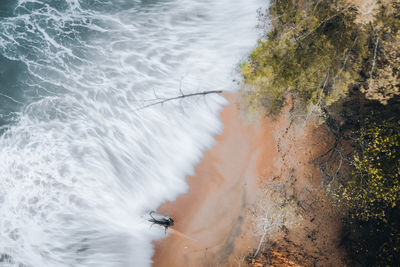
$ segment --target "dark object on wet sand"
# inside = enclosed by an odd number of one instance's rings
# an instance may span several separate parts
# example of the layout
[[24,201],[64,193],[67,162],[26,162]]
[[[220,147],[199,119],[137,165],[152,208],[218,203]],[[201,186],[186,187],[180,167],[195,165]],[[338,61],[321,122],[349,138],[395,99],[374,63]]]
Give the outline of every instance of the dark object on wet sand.
[[158,218],[154,218],[152,214],[156,212],[152,211],[149,214],[151,218],[151,219],[147,220],[153,223],[153,224],[157,224],[165,228],[165,233],[166,235],[166,230],[170,227],[174,225],[174,220],[168,216],[161,215],[156,213],[156,214]]

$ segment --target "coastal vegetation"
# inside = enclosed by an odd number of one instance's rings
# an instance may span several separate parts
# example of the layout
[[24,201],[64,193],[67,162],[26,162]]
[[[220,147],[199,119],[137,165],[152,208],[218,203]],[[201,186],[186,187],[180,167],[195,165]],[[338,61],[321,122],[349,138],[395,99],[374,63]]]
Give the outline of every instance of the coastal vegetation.
[[[355,1],[345,0],[322,1],[318,0],[276,0],[271,2],[267,10],[259,12],[260,27],[265,33],[246,61],[241,64],[241,73],[243,77],[243,100],[249,112],[263,110],[269,115],[276,116],[280,114],[289,95],[294,97],[298,103],[297,108],[291,110],[293,117],[302,113],[307,118],[318,118],[318,123],[323,123],[335,139],[334,146],[318,158],[327,157],[330,165],[335,167],[334,175],[329,176],[329,180],[322,183],[331,202],[346,213],[343,217],[342,246],[347,250],[347,259],[350,265],[373,266],[400,266],[400,260],[400,168],[400,115],[399,111],[400,79],[400,0],[382,0],[378,1],[360,0]],[[324,171],[323,177],[328,177]],[[316,159],[314,163],[321,162]]]
[[387,120],[384,114],[372,114],[366,117],[358,130],[354,130],[354,151],[351,156],[352,169],[347,178],[337,185],[337,194],[333,195],[339,203],[350,210],[344,228],[348,235],[348,250],[354,259],[365,266],[398,266],[400,262],[400,232],[398,227],[400,222],[400,120],[391,115]]
[[356,211],[354,216],[366,221],[373,219],[387,221],[385,217],[387,213],[386,209],[394,208],[399,204],[400,196],[400,121],[395,120],[378,122],[373,121],[368,116],[363,123],[362,127],[355,132],[356,147],[351,162],[354,167],[349,179],[345,183],[340,185],[338,191],[340,192],[337,196],[339,201],[345,202],[352,210]]
[[286,94],[291,91],[295,91],[306,108],[315,105],[322,107],[330,107],[347,97],[351,88],[356,88],[364,92],[367,99],[373,99],[385,104],[399,93],[400,80],[398,67],[399,63],[400,43],[400,5],[398,1],[379,1],[379,4],[372,3],[367,12],[374,14],[371,18],[362,13],[363,10],[351,1],[340,0],[330,1],[306,1],[280,0],[273,1],[265,14],[260,11],[260,19],[266,33],[264,37],[258,41],[258,45],[251,53],[248,60],[242,64],[241,71],[245,83],[249,89],[245,97],[251,108],[264,107],[269,114],[277,114],[282,106]]

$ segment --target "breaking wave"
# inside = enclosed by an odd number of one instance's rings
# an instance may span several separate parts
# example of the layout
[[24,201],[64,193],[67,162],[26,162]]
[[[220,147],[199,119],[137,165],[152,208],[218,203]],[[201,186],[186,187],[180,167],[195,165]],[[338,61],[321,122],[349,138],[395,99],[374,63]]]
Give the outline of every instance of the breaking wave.
[[164,237],[163,229],[152,228],[142,216],[168,200],[173,200],[188,189],[184,176],[191,175],[204,150],[214,143],[213,135],[223,128],[217,115],[226,101],[219,95],[198,96],[139,109],[158,99],[207,90],[236,90],[235,66],[249,50],[255,39],[256,10],[259,0],[169,0],[164,1],[148,0],[12,0],[0,2],[0,202],[0,265],[36,267],[59,266],[150,266],[153,252],[151,241]]

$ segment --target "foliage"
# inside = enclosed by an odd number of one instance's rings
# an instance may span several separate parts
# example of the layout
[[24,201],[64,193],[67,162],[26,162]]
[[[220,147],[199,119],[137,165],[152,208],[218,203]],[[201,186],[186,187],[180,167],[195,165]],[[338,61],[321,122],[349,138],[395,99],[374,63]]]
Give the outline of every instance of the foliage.
[[[387,107],[398,101],[400,94],[400,0],[334,0],[330,1],[312,0],[280,0],[272,1],[266,13],[260,13],[260,24],[265,34],[247,60],[241,66],[241,73],[244,79],[244,99],[249,109],[258,110],[262,107],[270,114],[279,114],[287,93],[294,92],[295,97],[303,103],[303,107],[321,111],[326,115],[327,126],[331,115],[342,118],[343,125],[338,126],[339,130],[335,132],[339,141],[345,129],[354,129],[354,122],[369,109]],[[394,112],[394,116],[381,113],[385,119],[380,119],[376,114],[366,118],[355,132],[353,143],[356,148],[350,159],[353,171],[345,181],[340,181],[334,195],[337,201],[349,209],[349,217],[346,221],[345,229],[349,231],[349,253],[363,266],[400,266],[400,116]],[[337,109],[343,111],[339,116]],[[348,97],[352,91],[352,98]]]
[[368,77],[362,85],[361,90],[365,93],[367,98],[370,99],[377,100],[385,105],[394,96],[400,94],[400,68],[399,70],[400,62],[400,1],[387,1],[392,3],[383,5],[382,5],[379,12],[376,17],[376,21],[374,25],[369,25],[371,36],[369,45],[371,47],[369,55],[364,65],[364,71]]
[[349,215],[345,228],[350,233],[349,251],[351,258],[356,260],[364,266],[398,266],[400,262],[400,231],[399,227],[400,221],[400,120],[393,118],[383,119],[373,113],[362,122],[359,130],[355,131],[355,149],[352,158],[353,171],[348,180],[339,185],[337,192],[333,194],[339,203],[343,204],[349,208]]
[[372,218],[386,222],[386,211],[399,205],[400,199],[400,121],[393,120],[385,120],[381,122],[371,121],[371,118],[366,118],[364,124],[356,133],[357,147],[354,153],[353,160],[354,169],[350,179],[343,185],[339,188],[339,199],[347,204],[354,212],[353,216],[366,221]]
[[[263,105],[269,114],[278,114],[288,91],[295,91],[298,97],[305,105],[330,106],[347,96],[350,87],[360,87],[369,98],[379,100],[384,103],[399,92],[399,83],[398,69],[400,38],[398,38],[400,26],[400,19],[397,12],[399,7],[393,1],[381,3],[375,20],[365,25],[360,25],[359,18],[360,13],[358,9],[342,0],[324,1],[303,1],[281,0],[272,2],[268,11],[260,16],[263,27],[271,27],[265,38],[258,41],[258,45],[252,52],[247,61],[242,64],[241,70],[244,80],[246,102],[256,108]],[[375,46],[377,38],[383,39]]]

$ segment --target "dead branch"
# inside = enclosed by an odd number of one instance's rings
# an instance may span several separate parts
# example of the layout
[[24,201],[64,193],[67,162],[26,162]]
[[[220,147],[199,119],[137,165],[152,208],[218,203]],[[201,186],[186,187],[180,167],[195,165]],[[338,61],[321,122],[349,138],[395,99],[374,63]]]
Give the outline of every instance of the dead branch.
[[[338,154],[340,157],[339,163],[337,168],[335,172],[334,171],[332,178],[331,176],[331,180],[327,183],[326,187],[329,188],[329,187],[332,183],[336,181],[336,177],[337,178],[342,167],[343,162],[344,158],[342,152],[340,150],[336,149],[335,150]],[[321,173],[322,172],[326,174],[325,175],[329,177],[329,176],[326,171],[324,172],[322,171],[322,167],[320,166]]]
[[342,140],[342,137],[341,139],[340,137],[335,139],[335,142],[331,148],[324,153],[317,157],[312,161],[313,163],[314,164],[315,164],[321,159],[328,155],[330,153],[336,151],[337,146],[339,145]]
[[301,40],[305,39],[307,37],[317,30],[321,26],[325,23],[329,21],[339,15],[344,13],[346,11],[350,9],[350,7],[348,7],[337,13],[336,13],[333,15],[324,20],[318,25],[310,31],[304,35],[299,37],[298,39]]
[[202,96],[210,94],[220,94],[224,91],[220,90],[216,90],[206,91],[188,94],[183,94],[182,90],[180,88],[181,94],[181,95],[169,98],[157,98],[150,101],[157,101],[152,103],[141,107],[136,110],[141,110],[146,108],[160,104],[163,104],[170,101],[181,99],[189,97],[198,96]]
[[371,91],[373,80],[373,72],[375,67],[376,61],[377,49],[379,41],[379,36],[377,36],[377,37],[374,50],[374,56],[373,60],[370,74],[370,79],[369,88]]
[[[278,205],[277,203],[268,203],[265,209],[265,214],[262,220],[262,226],[261,224],[262,231],[262,235],[260,239],[256,250],[252,258],[256,258],[261,249],[261,248],[268,233],[273,231],[273,230],[285,225],[289,225],[291,223],[287,221],[286,214],[282,214],[282,205]],[[286,184],[291,182],[294,176],[293,175],[295,170],[296,169],[292,168],[288,177],[284,182],[276,186],[275,190],[278,190],[281,194]],[[286,192],[284,192],[285,196],[283,198],[284,202],[288,201],[287,200]]]
[[[265,223],[263,226],[263,233],[259,241],[259,243],[257,249],[254,254],[253,257],[254,259],[257,256],[261,248],[262,244],[269,229],[270,229],[276,225],[274,224],[269,224]],[[269,215],[270,208],[269,210],[267,206],[266,211],[265,218],[267,222],[270,222],[271,220],[268,215]]]

